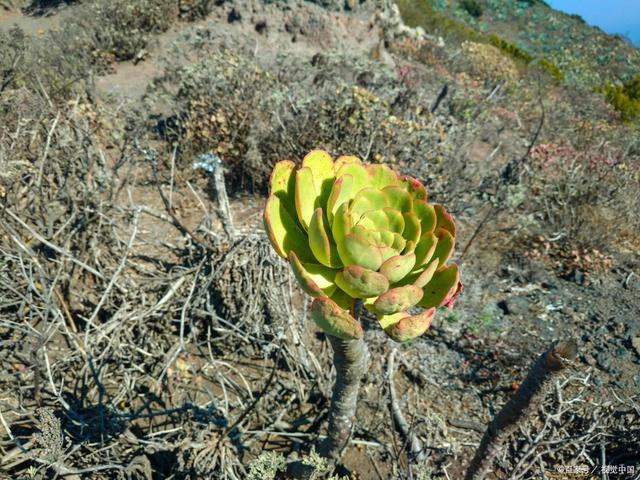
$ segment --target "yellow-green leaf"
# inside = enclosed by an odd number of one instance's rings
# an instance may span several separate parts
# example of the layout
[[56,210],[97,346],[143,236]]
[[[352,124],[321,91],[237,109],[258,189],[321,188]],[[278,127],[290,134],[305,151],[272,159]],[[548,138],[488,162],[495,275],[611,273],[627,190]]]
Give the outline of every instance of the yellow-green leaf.
[[294,250],[301,261],[314,262],[315,260],[308,243],[308,237],[300,228],[297,223],[291,216],[278,197],[274,195],[270,195],[265,206],[264,217],[265,228],[268,236],[276,252],[283,258],[287,258],[290,251]]

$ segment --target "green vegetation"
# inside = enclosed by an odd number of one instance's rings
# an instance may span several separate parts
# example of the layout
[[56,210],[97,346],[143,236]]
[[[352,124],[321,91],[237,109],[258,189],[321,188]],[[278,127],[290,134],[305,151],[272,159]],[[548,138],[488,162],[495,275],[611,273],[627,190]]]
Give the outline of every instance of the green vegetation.
[[604,88],[605,99],[613,106],[615,110],[619,112],[624,120],[629,121],[640,119],[640,73],[635,77],[621,85],[609,85]]
[[544,70],[553,78],[559,82],[564,82],[565,78],[564,74],[560,68],[550,61],[545,58],[541,58],[538,63],[540,67]]
[[[476,17],[461,13],[462,2],[442,2],[433,0],[431,4],[436,5],[441,16],[456,20],[464,26],[494,35],[503,40],[492,43],[501,49],[526,61],[526,57],[544,58],[555,65],[563,74],[548,65],[541,65],[554,79],[564,78],[563,82],[569,84],[591,89],[598,89],[605,83],[611,83],[621,79],[628,79],[640,70],[640,50],[632,47],[621,38],[608,35],[598,28],[587,25],[580,16],[565,14],[554,10],[541,0],[486,0],[480,3],[482,7],[482,16]],[[517,45],[516,50],[510,46]]]
[[428,32],[440,35],[446,39],[461,42],[466,40],[477,41],[481,41],[484,36],[472,28],[447,16],[446,14],[439,11],[434,8],[430,0],[398,0],[397,4],[404,22],[411,27],[422,27]]
[[522,61],[528,64],[533,61],[534,57],[514,44],[508,42],[494,34],[488,36],[489,42],[496,47],[506,54],[514,59]]
[[[494,33],[490,34],[484,34],[467,25],[448,16],[446,12],[441,11],[442,4],[436,9],[431,0],[401,0],[397,2],[403,21],[412,27],[423,27],[425,31],[443,36],[447,40],[461,43],[468,41],[493,45],[510,58],[526,65],[532,64],[536,57],[517,45],[506,40]],[[562,70],[553,62],[545,57],[539,57],[538,66],[555,80],[561,83],[566,79]],[[482,16],[483,10],[476,0],[465,0],[459,5],[475,18]],[[541,2],[534,1],[532,4]]]

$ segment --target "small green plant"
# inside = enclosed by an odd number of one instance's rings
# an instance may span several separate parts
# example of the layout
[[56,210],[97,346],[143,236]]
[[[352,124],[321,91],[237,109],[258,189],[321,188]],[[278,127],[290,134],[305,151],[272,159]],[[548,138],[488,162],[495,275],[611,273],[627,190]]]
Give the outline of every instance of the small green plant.
[[489,42],[500,50],[514,59],[522,61],[528,64],[535,58],[532,55],[518,47],[518,46],[507,41],[494,34],[490,34],[488,38]]
[[272,480],[276,478],[277,473],[286,470],[286,461],[282,454],[275,452],[264,452],[251,463],[248,475],[246,480]]
[[543,58],[538,61],[539,66],[558,82],[564,82],[565,78],[564,74],[560,68],[546,58]]
[[[299,170],[293,161],[280,161],[274,168],[271,179],[271,194],[266,205],[264,218],[268,235],[276,252],[288,260],[301,287],[315,299],[312,305],[312,317],[326,333],[345,340],[361,338],[364,330],[353,316],[356,301],[361,299],[365,308],[375,314],[383,330],[394,340],[404,342],[422,335],[430,324],[437,307],[452,305],[461,289],[457,265],[446,266],[452,254],[455,242],[456,227],[452,218],[441,205],[428,204],[426,191],[420,182],[411,177],[398,175],[387,166],[378,164],[364,165],[356,156],[339,157],[335,163],[326,152],[318,150],[306,155]],[[422,314],[413,317],[407,310],[416,305],[426,309]]]
[[[441,205],[427,203],[427,189],[417,180],[408,176],[400,176],[383,164],[364,164],[355,156],[343,156],[334,161],[327,152],[316,150],[305,156],[299,169],[293,161],[285,160],[275,164],[270,181],[270,195],[265,206],[264,219],[267,234],[276,253],[288,260],[301,288],[312,297],[311,315],[316,324],[326,333],[333,347],[337,377],[329,418],[329,435],[319,449],[320,456],[338,460],[351,436],[360,380],[368,368],[368,350],[363,340],[364,332],[358,318],[362,306],[374,314],[385,333],[394,341],[406,342],[421,336],[429,327],[439,306],[452,307],[462,289],[458,268],[455,264],[446,266],[454,250],[456,227],[453,219]],[[416,315],[408,309],[418,306],[424,309]]]
[[640,119],[640,73],[627,82],[621,85],[609,85],[604,88],[605,98],[621,116],[624,120],[629,121]]

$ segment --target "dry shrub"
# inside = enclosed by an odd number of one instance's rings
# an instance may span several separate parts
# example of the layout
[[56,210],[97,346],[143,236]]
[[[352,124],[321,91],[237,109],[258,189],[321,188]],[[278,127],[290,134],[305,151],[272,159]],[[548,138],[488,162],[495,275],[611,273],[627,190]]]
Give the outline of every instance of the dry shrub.
[[[213,55],[202,62],[170,72],[159,87],[148,99],[153,103],[172,102],[171,83],[178,82],[180,86],[174,104],[175,116],[161,122],[159,130],[163,137],[178,147],[183,166],[190,168],[194,157],[207,151],[214,151],[224,160],[230,182],[235,187],[265,190],[267,177],[274,163],[284,158],[299,159],[311,149],[322,147],[336,155],[351,153],[368,160],[407,163],[429,158],[440,143],[439,132],[432,127],[432,117],[425,106],[431,103],[407,80],[411,75],[410,66],[393,73],[372,60],[355,59],[333,54],[314,58],[311,63],[302,63],[282,56],[271,69],[260,67],[251,56],[228,52]],[[420,152],[421,158],[416,158],[416,152]]]
[[197,20],[206,17],[211,11],[214,4],[214,0],[178,0],[178,6],[181,18],[191,21]]
[[634,156],[628,156],[625,151],[611,147],[606,144],[579,151],[569,145],[541,144],[532,149],[530,167],[525,180],[530,194],[526,205],[528,210],[533,213],[549,237],[562,238],[566,245],[589,248],[594,247],[605,251],[628,242],[632,245],[638,241],[637,233],[640,226],[640,218],[637,214],[640,208],[640,166]]
[[113,1],[99,1],[86,4],[61,28],[61,34],[78,33],[78,27],[84,32],[85,41],[92,47],[94,56],[107,61],[112,59],[120,61],[134,59],[147,45],[152,35],[162,32],[167,30],[177,17],[178,13],[176,2],[167,0],[160,1],[152,0],[117,0]]
[[488,44],[466,41],[461,44],[461,51],[462,63],[459,68],[464,71],[483,80],[495,81],[498,80],[514,80],[518,78],[519,74],[518,69],[514,61],[507,57],[496,47]]
[[17,27],[5,32],[0,32],[0,91],[25,87],[48,98],[52,103],[65,102],[68,98],[84,94],[94,72],[105,72],[114,60],[130,60],[142,55],[152,35],[166,30],[177,17],[177,5],[171,1],[158,2],[149,0],[115,1],[100,0],[75,6],[74,14],[64,20],[59,28],[48,30],[43,37],[28,37]]

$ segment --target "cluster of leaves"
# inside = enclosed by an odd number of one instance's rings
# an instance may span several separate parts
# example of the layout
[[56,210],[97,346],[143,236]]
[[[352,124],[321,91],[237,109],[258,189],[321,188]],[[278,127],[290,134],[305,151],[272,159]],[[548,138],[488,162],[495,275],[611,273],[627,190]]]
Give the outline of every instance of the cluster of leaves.
[[67,27],[75,30],[76,26],[89,24],[91,31],[91,39],[96,56],[109,60],[112,58],[119,61],[133,59],[146,47],[151,35],[166,31],[177,17],[176,2],[147,0],[116,0],[107,2],[98,2],[87,4],[78,18]]
[[620,114],[624,120],[631,121],[640,119],[640,74],[621,85],[609,85],[604,88],[604,93],[607,100]]

